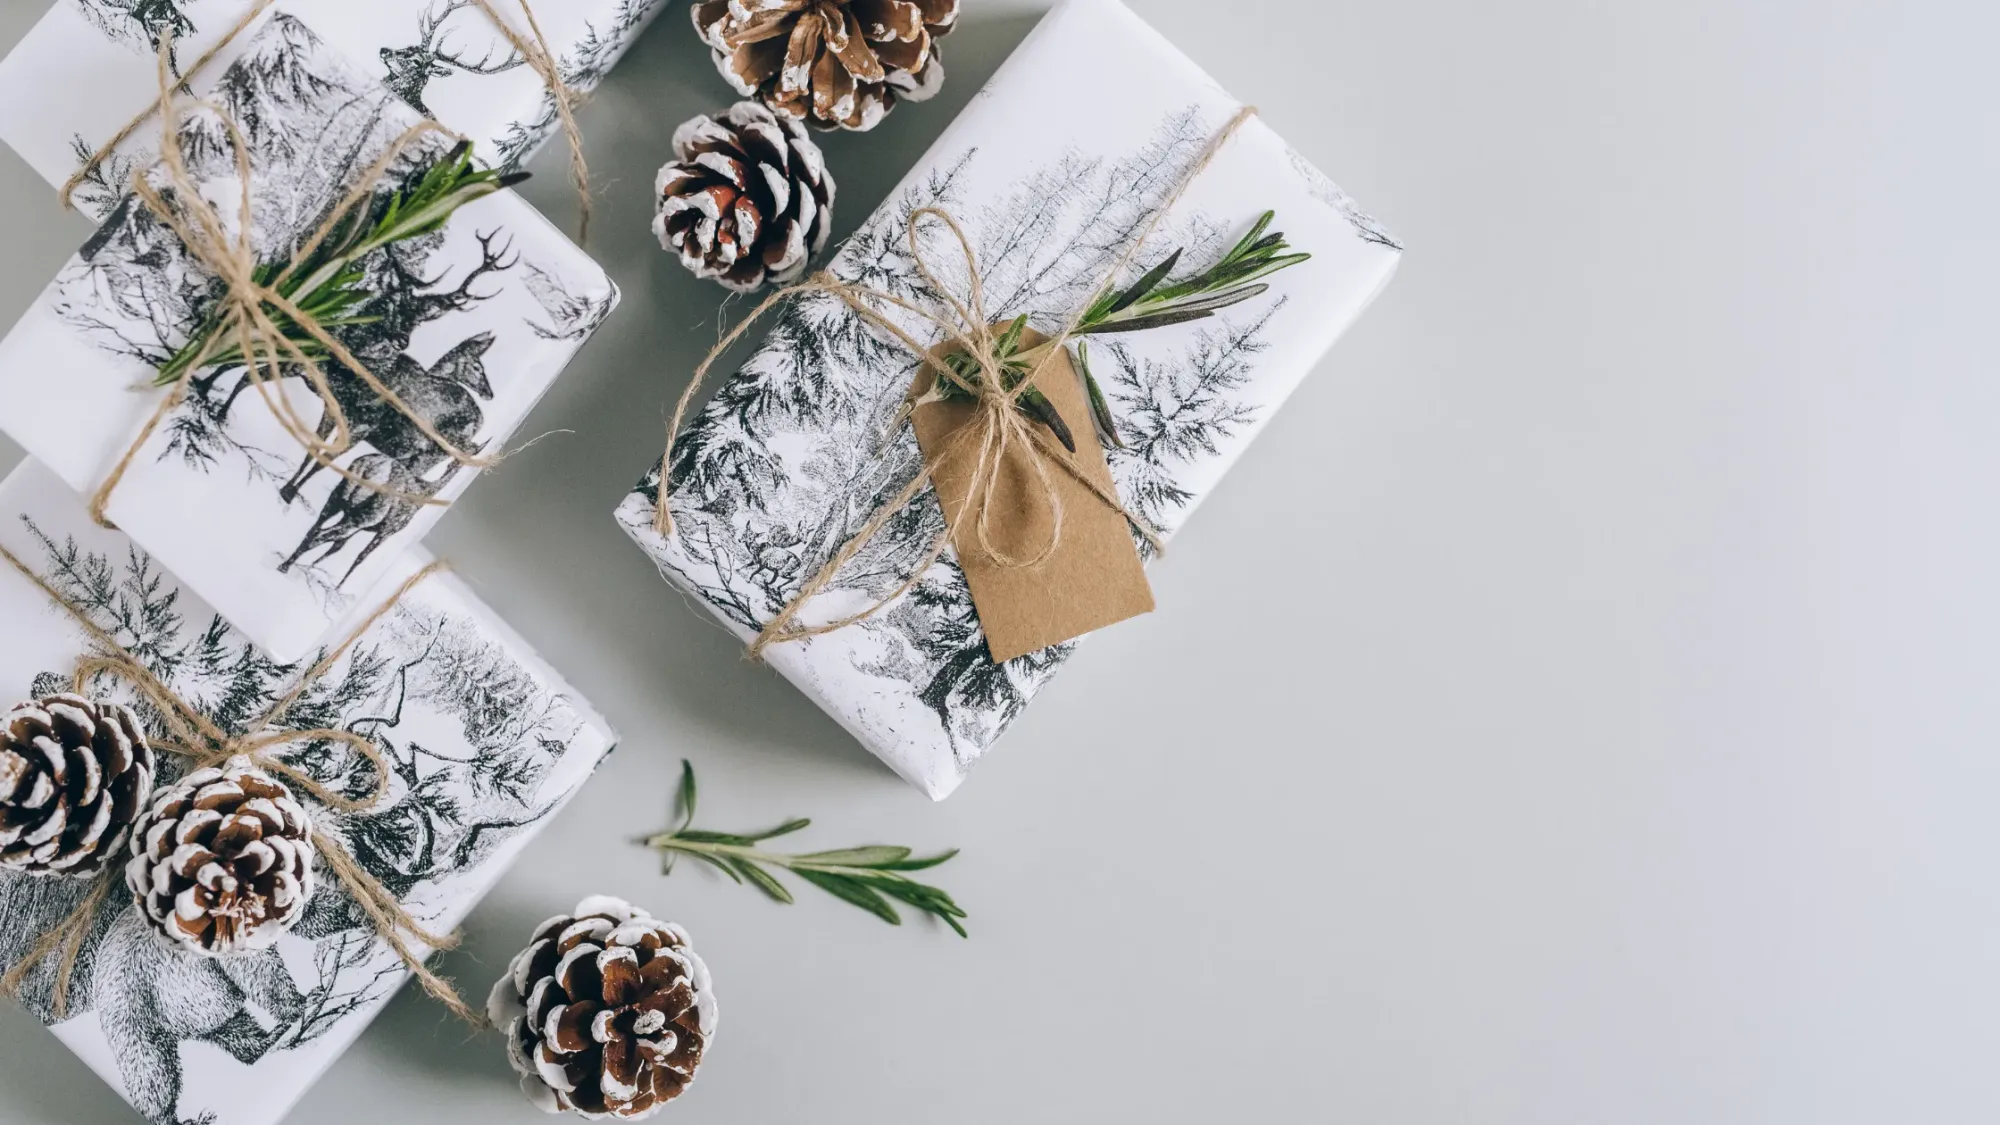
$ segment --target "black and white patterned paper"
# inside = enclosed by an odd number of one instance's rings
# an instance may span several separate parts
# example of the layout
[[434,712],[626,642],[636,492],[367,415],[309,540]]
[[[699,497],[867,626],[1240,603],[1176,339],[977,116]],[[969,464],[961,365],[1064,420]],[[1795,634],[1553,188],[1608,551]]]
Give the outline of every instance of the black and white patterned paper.
[[[285,715],[286,729],[343,729],[369,738],[394,768],[390,794],[380,806],[347,815],[314,806],[315,819],[434,933],[455,927],[538,830],[587,780],[615,742],[607,724],[460,582],[445,572],[422,581]],[[53,1019],[53,963],[46,963],[27,979],[22,1001],[150,1122],[267,1125],[278,1120],[375,1016],[408,974],[335,878],[323,869],[302,922],[269,951],[218,961],[176,950],[150,929],[119,884],[82,947],[65,1020]],[[233,731],[268,707],[315,658],[289,663],[270,660],[123,534],[96,526],[75,493],[45,467],[30,459],[0,485],[0,543],[80,607],[185,700],[222,728]],[[0,650],[0,687],[9,701],[66,689],[87,640],[74,621],[10,567],[0,567],[0,618],[9,624]],[[90,888],[86,882],[0,872],[0,966],[11,966],[39,936],[63,920]],[[364,796],[375,784],[371,767],[344,742],[281,747],[276,752],[335,791]],[[162,730],[153,705],[116,679],[104,676],[89,689],[131,705],[156,735]],[[393,573],[398,584],[429,561],[419,550]],[[161,754],[162,785],[185,770],[181,758]]]
[[[1055,8],[871,220],[841,250],[830,268],[843,279],[921,301],[929,296],[904,239],[914,209],[940,206],[962,222],[976,249],[990,319],[1028,314],[1035,327],[1052,332],[1082,304],[1239,105],[1116,0],[1072,0]],[[921,466],[914,437],[890,428],[917,366],[907,350],[830,298],[808,297],[779,312],[763,345],[681,436],[669,494],[677,534],[664,540],[651,529],[659,473],[648,474],[617,516],[672,582],[695,594],[739,636],[752,637]],[[1275,276],[1271,294],[1202,323],[1095,341],[1090,353],[1127,447],[1109,457],[1124,502],[1171,535],[1395,270],[1401,246],[1262,122],[1250,122],[1164,220],[1135,269],[1147,268],[1179,245],[1191,264],[1217,257],[1267,209],[1310,262]],[[767,649],[767,659],[908,780],[936,798],[948,794],[1076,648],[1074,642],[999,665],[991,660],[959,565],[948,556],[908,596],[868,621],[830,635]],[[870,605],[906,580],[944,525],[934,494],[926,493],[852,561],[804,619],[828,621]],[[956,241],[931,236],[926,254],[962,300],[971,289]],[[941,338],[936,327],[908,318],[903,326],[925,343]]]
[[[616,303],[618,292],[601,269],[519,197],[506,191],[467,205],[439,232],[393,245],[367,258],[365,322],[335,330],[344,345],[411,409],[390,409],[362,379],[331,361],[323,364],[353,443],[337,464],[359,484],[311,459],[273,407],[279,395],[323,440],[335,436],[336,415],[311,388],[303,365],[286,365],[281,382],[259,388],[243,364],[212,367],[189,379],[187,397],[143,447],[111,496],[106,514],[269,653],[290,660],[310,646],[420,538],[477,475],[416,425],[413,414],[465,454],[495,454]],[[95,490],[131,445],[164,391],[137,393],[214,309],[221,287],[172,230],[129,194],[0,346],[0,426],[83,493]],[[252,36],[235,62],[200,89],[241,131],[252,171],[252,231],[261,261],[285,261],[316,231],[393,141],[422,118],[298,19],[279,14]],[[180,126],[190,174],[232,233],[241,223],[240,183],[230,131],[217,113],[197,108]],[[384,195],[408,183],[451,142],[431,135],[413,146],[374,190]]]
[[[61,0],[0,65],[0,136],[54,186],[66,182],[83,161],[158,94],[155,69],[158,38],[172,34],[178,66],[192,65],[251,8],[254,0]],[[410,105],[478,144],[479,156],[495,166],[514,167],[526,161],[558,128],[557,106],[544,81],[470,0],[281,0],[270,11],[301,19]],[[581,95],[595,89],[668,0],[528,0],[566,83]],[[133,170],[151,164],[157,145],[143,131],[81,185],[75,201],[88,214],[101,218],[122,199]],[[530,31],[519,0],[492,0],[493,9],[524,37]],[[227,67],[241,46],[231,46],[211,65]]]

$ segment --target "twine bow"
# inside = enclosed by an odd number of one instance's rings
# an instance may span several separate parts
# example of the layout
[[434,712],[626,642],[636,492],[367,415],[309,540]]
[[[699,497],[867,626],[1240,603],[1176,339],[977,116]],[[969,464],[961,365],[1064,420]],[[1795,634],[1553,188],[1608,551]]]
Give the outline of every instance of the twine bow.
[[[241,755],[268,772],[279,774],[320,804],[345,813],[370,811],[387,798],[393,770],[376,744],[357,732],[332,728],[290,730],[277,727],[288,711],[415,587],[445,567],[436,561],[409,578],[336,647],[328,651],[240,733],[227,733],[177,694],[76,604],[2,545],[0,556],[68,615],[84,632],[94,647],[78,659],[72,682],[79,694],[99,675],[121,680],[152,704],[167,734],[148,739],[155,748],[186,758],[190,771],[213,767]],[[311,838],[323,861],[424,989],[474,1027],[483,1022],[450,984],[427,967],[415,944],[438,950],[455,948],[457,936],[430,933],[325,830],[315,827]],[[45,958],[60,951],[52,1006],[57,1020],[66,1017],[71,977],[87,936],[120,875],[115,863],[97,873],[90,893],[66,919],[48,932],[0,980],[0,994],[17,995],[28,974]],[[335,791],[273,753],[280,746],[339,741],[367,760],[376,777],[373,791],[359,800]]]
[[[677,436],[698,389],[715,363],[764,315],[794,296],[821,292],[841,300],[861,318],[891,335],[932,372],[935,380],[927,393],[910,396],[891,422],[892,435],[921,408],[945,400],[938,387],[948,383],[973,397],[975,418],[927,456],[919,473],[849,538],[752,641],[747,656],[758,661],[770,646],[825,635],[867,620],[912,592],[952,543],[974,544],[1002,568],[1032,568],[1047,560],[1062,542],[1064,515],[1051,466],[1084,485],[1093,497],[1126,519],[1157,552],[1164,548],[1159,533],[1018,410],[1019,401],[1077,330],[1084,314],[1136,259],[1167,214],[1257,110],[1246,105],[1215,135],[1055,336],[1034,368],[1010,388],[984,301],[984,284],[970,239],[950,212],[931,206],[913,211],[907,224],[910,253],[936,304],[929,306],[877,289],[848,283],[825,271],[770,296],[724,337],[697,368],[669,423],[654,519],[654,530],[665,538],[674,534],[669,485]],[[803,625],[798,617],[854,557],[930,486],[940,466],[969,446],[974,447],[965,502],[902,585],[863,610],[820,625]],[[1016,447],[1028,451],[1038,498],[1050,511],[1051,525],[1043,544],[1024,557],[999,548],[994,541],[990,521],[1007,454]],[[968,301],[961,301],[933,272],[919,234],[924,219],[943,221],[964,255],[969,281]],[[955,351],[972,362],[974,372],[962,376],[878,307],[896,308],[938,328]]]
[[[173,36],[162,35],[157,58],[159,98],[89,158],[60,191],[65,207],[86,176],[156,113],[162,118],[161,167],[178,207],[142,172],[132,186],[137,197],[225,287],[218,324],[192,362],[186,364],[89,501],[89,512],[100,526],[113,526],[105,513],[111,497],[153,434],[184,400],[197,372],[229,344],[241,355],[247,378],[278,423],[311,460],[359,489],[426,506],[444,506],[448,501],[368,479],[336,463],[354,444],[350,424],[324,368],[278,327],[270,311],[280,312],[459,467],[481,470],[498,463],[499,455],[481,456],[459,448],[280,289],[317,248],[335,236],[368,200],[408,146],[427,135],[457,136],[431,119],[418,123],[396,138],[275,278],[260,282],[255,245],[249,148],[238,124],[215,103],[196,99],[192,104],[215,115],[230,139],[239,185],[237,229],[233,235],[187,169],[178,128],[186,108],[177,98],[189,79],[173,77]],[[572,111],[573,93],[565,83],[527,0],[518,0],[533,32],[532,42],[515,31],[486,0],[474,1],[549,87],[571,148],[572,174],[581,196],[583,238],[590,218],[588,171]],[[302,372],[331,426],[325,438],[274,385],[282,381],[287,365]],[[189,77],[205,68],[276,0],[257,0],[228,32],[189,68]]]

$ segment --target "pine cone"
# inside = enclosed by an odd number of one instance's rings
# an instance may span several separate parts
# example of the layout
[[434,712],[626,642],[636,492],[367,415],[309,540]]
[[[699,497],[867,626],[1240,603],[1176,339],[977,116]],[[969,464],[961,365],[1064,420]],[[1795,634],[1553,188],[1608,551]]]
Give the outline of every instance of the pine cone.
[[574,913],[545,921],[492,991],[487,1014],[508,1036],[510,1057],[528,1098],[547,1113],[572,1111],[588,1119],[636,1119],[646,1117],[682,1092],[692,1080],[717,1022],[717,1007],[708,972],[680,926],[662,922],[614,897],[594,896],[581,901]]
[[240,756],[219,767],[196,771],[157,796],[135,830],[134,854],[126,867],[127,883],[139,901],[140,911],[171,944],[199,954],[221,957],[268,948],[299,919],[313,891],[316,854],[309,818],[288,787]]
[[673,136],[676,160],[661,169],[657,183],[659,199],[654,228],[662,244],[698,276],[715,279],[737,292],[755,290],[768,282],[787,283],[803,275],[812,256],[823,249],[830,233],[835,186],[818,148],[801,126],[756,102],[735,104],[718,119],[701,116],[684,123]]
[[943,83],[944,72],[935,41],[950,31],[958,15],[959,0],[697,0],[691,12],[699,35],[711,46],[717,68],[743,95],[755,97],[787,116],[823,127],[865,131],[873,128],[901,98],[914,101],[929,99]]
[[0,866],[37,875],[92,875],[122,852],[133,824],[153,790],[155,757],[132,711],[116,703],[100,703],[72,694],[57,694],[17,705],[0,718]]

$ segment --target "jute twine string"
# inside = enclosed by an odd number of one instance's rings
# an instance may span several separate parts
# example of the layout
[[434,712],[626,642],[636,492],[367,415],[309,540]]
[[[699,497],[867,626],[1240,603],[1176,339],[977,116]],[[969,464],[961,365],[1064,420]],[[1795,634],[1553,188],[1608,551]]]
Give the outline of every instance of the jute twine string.
[[579,95],[562,77],[560,63],[550,48],[529,0],[517,0],[532,37],[523,36],[491,6],[491,0],[474,0],[475,5],[484,12],[510,45],[543,80],[555,105],[564,137],[570,152],[570,177],[578,193],[579,209],[578,243],[587,244],[593,209],[589,168],[584,151],[581,131],[574,118],[574,108],[581,100]]
[[[414,574],[239,733],[229,734],[178,695],[76,604],[2,545],[0,556],[68,615],[88,637],[93,647],[77,661],[72,684],[80,694],[100,675],[122,680],[151,703],[168,733],[149,740],[154,747],[187,758],[189,772],[216,766],[240,756],[282,777],[321,804],[348,814],[373,809],[388,797],[393,770],[379,748],[363,734],[338,728],[276,729],[290,709],[417,586],[445,567],[436,561]],[[376,930],[427,992],[468,1023],[479,1026],[483,1019],[461,999],[450,983],[427,968],[415,945],[437,950],[455,948],[457,936],[430,933],[330,834],[316,827],[311,838],[322,860],[368,917]],[[44,935],[0,980],[0,993],[16,996],[29,973],[44,959],[59,952],[53,1006],[57,1020],[66,1017],[71,978],[86,939],[121,872],[114,863],[98,874],[90,894],[66,919]],[[349,746],[370,764],[375,776],[374,790],[358,800],[335,791],[272,753],[277,747],[333,741]]]
[[[238,228],[232,236],[218,210],[206,200],[186,165],[178,128],[186,108],[177,97],[171,69],[172,38],[163,37],[158,56],[160,98],[156,108],[164,122],[159,166],[175,198],[172,203],[148,174],[135,178],[135,196],[181,239],[191,255],[224,283],[220,320],[193,361],[187,363],[89,501],[89,512],[100,525],[111,526],[105,511],[113,494],[156,430],[178,407],[204,363],[231,340],[243,359],[246,375],[280,425],[315,462],[362,489],[434,506],[445,501],[373,482],[337,464],[336,459],[353,445],[349,422],[324,368],[278,327],[269,310],[281,312],[458,465],[481,470],[497,463],[497,457],[475,455],[458,448],[310,315],[279,290],[319,246],[343,230],[410,144],[430,134],[452,135],[433,121],[419,122],[395,139],[293,256],[287,267],[267,284],[259,281],[248,143],[239,126],[215,103],[196,99],[191,105],[215,115],[230,139],[238,181]],[[287,364],[302,372],[331,422],[331,435],[324,440],[275,385],[282,381]]]
[[[370,480],[336,463],[352,446],[352,429],[324,368],[278,327],[269,310],[281,312],[458,466],[479,470],[498,464],[499,455],[480,456],[457,447],[280,289],[319,246],[343,230],[412,143],[428,135],[457,136],[434,121],[422,121],[398,136],[298,250],[285,270],[267,284],[258,282],[249,148],[238,124],[213,102],[197,99],[191,104],[214,115],[230,137],[239,185],[237,232],[232,236],[217,209],[208,203],[187,168],[178,128],[186,108],[178,97],[187,80],[173,77],[173,38],[162,36],[157,63],[160,97],[90,158],[62,189],[65,205],[85,176],[156,113],[163,119],[160,167],[178,205],[172,205],[147,174],[137,177],[132,188],[139,199],[184,242],[192,255],[225,283],[221,318],[192,362],[187,363],[91,498],[89,512],[99,525],[112,526],[106,514],[111,497],[152,436],[184,400],[198,371],[229,343],[243,357],[246,377],[284,431],[298,443],[310,460],[363,490],[426,506],[443,506],[449,501]],[[532,41],[521,36],[484,0],[474,0],[515,49],[549,84],[572,151],[572,175],[580,188],[586,233],[590,209],[588,177],[569,92],[527,0],[519,0],[533,33]],[[331,424],[326,439],[279,388],[288,366],[302,373]],[[204,68],[275,0],[259,0],[189,70],[190,76]]]
[[[579,243],[587,240],[592,209],[588,164],[585,160],[581,133],[572,113],[582,99],[561,76],[560,65],[550,48],[528,0],[517,0],[533,35],[532,42],[522,36],[491,6],[490,0],[473,0],[550,91],[571,155],[571,175],[580,197]],[[157,104],[146,107],[89,157],[61,188],[58,196],[63,207],[73,209],[73,193],[86,182],[89,176],[161,108]],[[195,61],[175,88],[185,90],[187,82],[203,71],[276,0],[255,0],[233,27]]]
[[[953,542],[969,542],[961,533],[971,519],[971,540],[1000,567],[1035,567],[1052,555],[1062,541],[1065,513],[1049,463],[1086,487],[1093,497],[1125,518],[1158,551],[1164,547],[1156,529],[1091,476],[1066,451],[1018,410],[1018,401],[1075,334],[1084,314],[1129,268],[1163,220],[1229,142],[1259,111],[1246,105],[1209,142],[1058,333],[1048,341],[1036,368],[1010,390],[1004,384],[1002,359],[995,354],[996,335],[984,306],[984,284],[969,237],[952,214],[932,206],[912,212],[907,229],[911,255],[936,304],[927,306],[878,289],[847,283],[825,271],[769,297],[721,339],[698,367],[670,420],[653,525],[663,538],[675,532],[670,507],[670,478],[676,440],[696,394],[713,365],[761,318],[788,299],[808,293],[825,293],[842,301],[861,318],[890,334],[935,375],[929,392],[909,399],[892,423],[892,433],[922,407],[945,400],[938,387],[947,381],[974,398],[976,417],[926,457],[921,471],[847,540],[753,640],[746,655],[757,661],[771,645],[826,635],[867,620],[910,593]],[[939,466],[964,451],[967,442],[976,443],[963,506],[902,584],[863,610],[819,625],[802,625],[798,616],[887,525],[931,485]],[[1041,501],[1051,514],[1051,527],[1041,547],[1022,558],[995,546],[990,521],[1006,455],[1016,447],[1029,450]],[[921,242],[920,227],[924,219],[942,220],[962,251],[970,281],[968,300],[962,302],[935,275]],[[900,309],[938,328],[956,351],[974,361],[977,375],[962,377],[880,308]]]

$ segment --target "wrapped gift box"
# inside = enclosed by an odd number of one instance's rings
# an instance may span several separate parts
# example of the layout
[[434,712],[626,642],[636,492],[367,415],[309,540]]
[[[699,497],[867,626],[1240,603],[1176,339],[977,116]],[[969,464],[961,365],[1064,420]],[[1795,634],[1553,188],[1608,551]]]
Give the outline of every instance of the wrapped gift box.
[[[255,0],[61,0],[0,64],[0,136],[54,186],[64,184],[87,158],[157,97],[156,45],[163,30],[176,35],[176,59],[192,63],[234,26]],[[521,61],[487,14],[467,0],[282,0],[258,19],[282,12],[300,18],[416,108],[477,143],[480,156],[495,166],[513,167],[529,158],[559,126],[556,105],[541,76]],[[667,0],[528,0],[568,86],[582,94],[596,87]],[[101,219],[122,198],[132,170],[151,164],[158,140],[142,130],[80,188],[74,199],[83,211]],[[492,0],[493,9],[526,37],[529,27],[517,0]],[[210,68],[226,67],[249,39],[240,35]]]
[[[333,727],[366,735],[397,774],[387,800],[368,811],[341,815],[313,805],[317,822],[435,933],[454,927],[589,776],[615,743],[607,724],[460,582],[444,571],[419,582],[287,715],[293,729]],[[205,959],[173,949],[147,925],[119,883],[84,945],[60,1023],[53,1016],[53,958],[28,977],[21,1000],[150,1122],[267,1125],[280,1119],[383,1007],[407,975],[401,962],[358,912],[336,878],[323,869],[304,920],[269,951],[225,960]],[[75,493],[50,470],[30,459],[0,485],[0,543],[142,659],[174,693],[227,729],[290,688],[303,665],[270,662],[123,534],[96,526]],[[87,641],[75,621],[10,566],[0,565],[0,618],[9,624],[0,654],[0,682],[9,701],[65,690]],[[10,966],[84,898],[89,882],[0,873],[0,966]],[[325,742],[276,751],[335,791],[368,792],[373,772],[351,747]],[[106,676],[90,690],[152,713],[128,686]],[[393,577],[398,584],[429,562],[420,551],[404,557]],[[162,782],[184,770],[182,758],[161,753]]]
[[[328,362],[335,397],[352,426],[353,445],[338,464],[375,485],[357,485],[311,461],[264,395],[285,395],[300,419],[331,436],[331,415],[297,366],[282,381],[256,389],[243,366],[214,368],[191,379],[189,395],[141,449],[111,496],[106,516],[272,656],[291,661],[311,646],[417,542],[476,475],[350,373]],[[338,330],[343,343],[437,431],[466,453],[496,454],[617,301],[617,290],[601,269],[517,195],[501,191],[462,208],[443,231],[390,246],[368,258],[369,322]],[[106,480],[156,409],[162,391],[139,393],[211,308],[215,293],[208,272],[144,205],[129,195],[0,345],[0,426],[80,492],[92,493]],[[279,15],[257,32],[236,62],[200,87],[244,127],[252,153],[255,243],[265,260],[286,260],[418,114],[291,16]],[[237,222],[239,188],[234,153],[212,114],[197,113],[184,122],[190,171],[227,223]],[[376,190],[399,188],[450,142],[434,135],[420,142]]]
[[[920,206],[941,206],[962,222],[979,256],[988,313],[995,322],[1028,313],[1036,329],[1055,330],[1076,311],[1155,208],[1241,105],[1116,0],[1069,0],[1051,12],[829,267],[842,279],[915,297],[925,290],[904,242],[909,214]],[[740,637],[751,638],[922,465],[907,426],[882,448],[918,366],[911,354],[829,297],[813,295],[787,305],[759,349],[682,434],[669,492],[677,533],[665,540],[653,531],[657,468],[622,505],[617,517],[673,583],[694,594]],[[1203,322],[1096,340],[1090,363],[1107,390],[1126,446],[1109,457],[1124,503],[1169,533],[1176,530],[1396,270],[1400,245],[1270,128],[1255,119],[1233,138],[1164,221],[1136,268],[1146,268],[1180,245],[1190,266],[1215,259],[1267,209],[1308,262],[1269,278],[1274,291]],[[991,660],[960,567],[947,555],[908,597],[859,626],[766,650],[765,658],[902,775],[936,799],[947,795],[1076,647],[1064,644],[999,665]],[[934,495],[927,493],[852,562],[804,616],[809,625],[858,611],[898,588],[944,527]],[[940,238],[929,255],[963,297],[967,288],[959,249]],[[898,316],[922,343],[942,338],[935,326]]]

